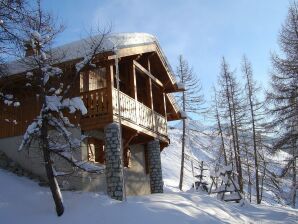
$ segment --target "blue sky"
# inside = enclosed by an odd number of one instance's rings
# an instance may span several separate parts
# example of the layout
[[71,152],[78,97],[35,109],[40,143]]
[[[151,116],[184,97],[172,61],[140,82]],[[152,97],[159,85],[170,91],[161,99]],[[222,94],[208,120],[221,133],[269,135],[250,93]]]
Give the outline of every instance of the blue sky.
[[241,77],[240,63],[244,52],[252,63],[255,77],[266,86],[269,80],[270,62],[270,52],[278,51],[278,33],[286,17],[289,1],[285,0],[153,0],[147,1],[138,0],[44,0],[43,5],[61,19],[67,28],[56,41],[56,46],[65,43],[84,37],[91,26],[113,24],[113,32],[145,32],[155,35],[158,39],[174,70],[176,68],[178,54],[182,54],[189,62],[195,72],[201,79],[207,100],[211,94],[212,84],[216,82],[222,56],[226,58],[232,69],[236,69],[237,75]]

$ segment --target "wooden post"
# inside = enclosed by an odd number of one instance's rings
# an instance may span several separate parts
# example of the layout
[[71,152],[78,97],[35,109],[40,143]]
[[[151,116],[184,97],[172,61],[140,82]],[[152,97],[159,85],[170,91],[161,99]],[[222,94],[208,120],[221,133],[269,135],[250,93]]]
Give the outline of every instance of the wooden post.
[[132,60],[131,66],[132,70],[131,71],[131,75],[130,84],[132,88],[131,89],[131,95],[133,99],[134,97],[135,101],[135,105],[136,119],[136,123],[139,124],[139,112],[137,96],[137,87],[136,74],[136,70],[134,62],[133,64],[134,60]]
[[146,69],[150,72],[148,73],[151,73],[151,67],[150,60],[150,56],[148,56],[147,59],[147,68],[149,69]]
[[148,77],[149,79],[149,95],[150,103],[150,107],[152,111],[152,127],[154,131],[156,127],[155,121],[154,106],[153,100],[152,85],[152,81],[150,77]]
[[113,98],[114,80],[114,72],[113,65],[111,65],[107,67],[107,102],[109,102],[108,105],[108,113],[110,117],[109,119],[111,123],[113,120],[113,113],[114,115],[113,106]]

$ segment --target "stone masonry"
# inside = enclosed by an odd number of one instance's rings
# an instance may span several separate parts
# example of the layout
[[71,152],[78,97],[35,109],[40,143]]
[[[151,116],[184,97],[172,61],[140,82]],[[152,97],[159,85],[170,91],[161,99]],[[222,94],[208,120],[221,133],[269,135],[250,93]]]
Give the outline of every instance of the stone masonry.
[[147,144],[148,155],[149,169],[150,177],[150,181],[151,193],[163,193],[163,187],[162,172],[161,165],[160,148],[160,144],[158,140],[153,140]]
[[123,198],[123,180],[121,163],[120,148],[120,130],[119,125],[115,123],[111,123],[105,127],[104,134],[105,132],[105,149],[106,169],[106,173],[107,191],[108,195],[112,198],[118,200],[122,200]]

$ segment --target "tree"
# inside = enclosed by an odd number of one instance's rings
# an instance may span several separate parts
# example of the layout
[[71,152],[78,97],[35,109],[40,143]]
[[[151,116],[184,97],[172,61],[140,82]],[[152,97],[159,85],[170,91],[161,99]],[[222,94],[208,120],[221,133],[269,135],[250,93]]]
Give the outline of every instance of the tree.
[[219,156],[220,158],[221,154],[222,152],[224,159],[224,163],[226,167],[228,165],[227,154],[225,145],[224,136],[222,125],[221,118],[219,110],[219,106],[218,97],[217,98],[218,93],[215,87],[214,88],[214,99],[213,97],[214,105],[212,107],[214,111],[214,116],[216,120],[217,125],[218,133],[220,136],[221,143]]
[[[182,96],[178,100],[178,101],[184,112],[192,114],[198,114],[204,101],[203,96],[201,93],[202,87],[199,79],[194,74],[192,68],[189,67],[188,63],[181,54],[178,59],[178,65],[176,70],[176,74],[180,82],[184,84],[185,89],[186,90],[182,92]],[[179,185],[179,189],[182,190],[183,183],[184,167],[185,140],[186,130],[186,121],[187,120],[183,119],[182,124],[183,124],[182,135],[182,148],[181,163],[180,178]]]
[[22,64],[33,69],[26,74],[27,82],[38,94],[41,107],[40,113],[28,127],[18,150],[29,149],[33,140],[37,141],[43,154],[44,164],[48,181],[56,207],[56,211],[58,216],[62,215],[64,211],[60,190],[56,178],[59,174],[55,171],[53,156],[57,156],[63,159],[74,167],[85,171],[98,173],[103,172],[103,168],[94,166],[75,159],[73,155],[73,151],[80,147],[81,140],[73,137],[69,129],[75,127],[69,120],[69,116],[75,113],[83,114],[88,113],[83,102],[79,96],[74,95],[72,90],[78,80],[82,70],[96,65],[92,63],[96,55],[104,50],[102,44],[108,31],[104,30],[101,35],[90,37],[85,41],[85,46],[86,54],[72,66],[72,75],[70,79],[65,80],[65,71],[56,65],[63,63],[64,52],[59,52],[52,50],[51,46],[53,41],[62,30],[61,26],[56,24],[52,15],[42,10],[40,2],[38,0],[36,6],[27,12],[28,16],[23,17],[22,25],[22,29],[19,29],[17,24],[18,41],[22,41],[23,50],[29,50],[33,53],[28,57],[20,57]]
[[251,125],[251,127],[249,131],[252,133],[252,144],[254,161],[255,171],[255,177],[257,204],[261,204],[261,199],[259,181],[259,163],[258,154],[260,153],[258,149],[257,131],[261,129],[260,128],[257,123],[260,119],[261,119],[259,114],[257,113],[259,112],[261,108],[261,104],[259,103],[257,99],[258,89],[255,82],[253,78],[253,73],[251,64],[246,57],[247,56],[243,56],[242,66],[242,70],[244,78],[246,82],[245,84],[246,96],[248,103],[249,112],[250,116],[248,120]]
[[221,87],[220,92],[221,100],[220,98],[221,103],[220,103],[225,110],[225,116],[229,124],[229,130],[232,142],[232,146],[234,154],[234,157],[236,168],[238,175],[238,182],[241,192],[243,192],[243,187],[242,166],[240,152],[240,146],[239,129],[241,125],[242,114],[242,108],[239,96],[241,92],[239,88],[239,84],[236,83],[236,80],[233,74],[230,70],[228,65],[226,62],[225,58],[222,58],[221,71],[219,78],[219,83]]
[[269,107],[269,112],[273,117],[272,122],[270,127],[275,129],[277,138],[273,146],[273,150],[285,150],[291,154],[287,165],[284,170],[283,175],[292,173],[292,182],[291,203],[292,207],[296,207],[296,193],[297,189],[296,170],[298,131],[298,72],[297,68],[298,62],[298,10],[296,2],[290,5],[288,12],[288,15],[285,22],[282,26],[279,36],[279,44],[283,53],[282,57],[276,54],[272,54],[272,63],[273,69],[271,75],[271,88],[267,94],[267,100]]

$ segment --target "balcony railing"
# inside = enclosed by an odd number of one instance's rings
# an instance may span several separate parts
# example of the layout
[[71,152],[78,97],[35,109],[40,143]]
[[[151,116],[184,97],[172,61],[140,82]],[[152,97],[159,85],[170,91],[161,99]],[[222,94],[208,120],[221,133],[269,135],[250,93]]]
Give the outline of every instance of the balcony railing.
[[[130,121],[142,127],[150,130],[154,132],[159,133],[163,135],[167,135],[167,125],[165,117],[153,111],[148,107],[127,95],[122,92],[119,92],[120,102],[121,118]],[[113,92],[113,110],[114,114],[118,114],[118,108],[117,91],[114,87]]]
[[108,112],[108,107],[109,103],[107,100],[107,88],[101,88],[103,89],[99,89],[81,93],[81,97],[88,111],[88,114],[84,117],[97,117],[101,115],[107,115],[109,111]]
[[[165,117],[152,110],[148,107],[122,92],[119,92],[120,102],[121,117],[123,119],[153,132],[164,135],[167,135],[167,123]],[[112,111],[109,111],[109,106],[111,102],[108,102],[107,88],[103,88],[101,89],[95,90],[81,93],[81,97],[88,111],[87,115],[83,116],[82,118],[84,122],[93,126],[96,126],[96,122],[93,118],[99,118],[99,122],[104,123],[109,121],[108,116],[111,115]],[[113,115],[118,115],[118,110],[117,89],[113,88],[112,96],[113,110]]]

